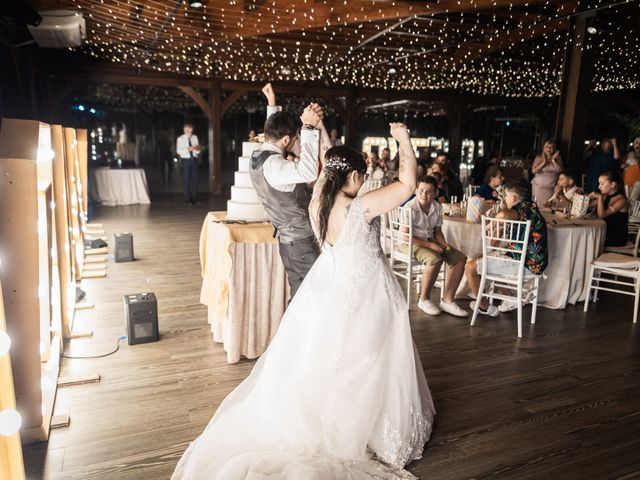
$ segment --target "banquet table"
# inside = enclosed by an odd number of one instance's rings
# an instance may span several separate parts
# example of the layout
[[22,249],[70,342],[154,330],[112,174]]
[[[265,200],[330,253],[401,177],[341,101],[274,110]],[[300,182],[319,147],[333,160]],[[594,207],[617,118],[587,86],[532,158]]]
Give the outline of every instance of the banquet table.
[[[603,252],[606,229],[606,223],[600,219],[565,219],[558,215],[545,212],[543,214],[547,222],[549,261],[539,285],[539,305],[554,309],[563,309],[569,304],[574,304],[585,300],[587,295],[590,263]],[[471,259],[482,257],[481,224],[468,222],[463,217],[444,217],[443,230],[446,241]]]
[[215,342],[222,343],[227,354],[227,363],[237,363],[242,356],[252,359],[260,356],[265,351],[276,332],[287,305],[289,290],[285,269],[280,257],[277,240],[273,238],[273,226],[269,223],[226,223],[226,212],[209,212],[204,222],[200,237],[200,251],[201,271],[203,279],[200,298],[200,302],[208,307],[208,319]]
[[149,194],[145,172],[142,168],[133,168],[113,169],[104,167],[93,169],[91,175],[92,199],[106,206],[112,206],[138,204],[151,204]]

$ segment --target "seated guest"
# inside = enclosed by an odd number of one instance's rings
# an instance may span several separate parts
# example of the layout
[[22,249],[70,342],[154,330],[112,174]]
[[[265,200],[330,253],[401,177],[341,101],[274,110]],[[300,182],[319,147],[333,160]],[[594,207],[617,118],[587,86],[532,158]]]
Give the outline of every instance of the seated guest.
[[606,172],[598,177],[599,185],[599,192],[593,192],[589,195],[596,203],[596,216],[605,220],[606,224],[606,229],[605,246],[622,246],[626,245],[628,237],[628,211],[629,207],[620,175],[614,172]]
[[625,187],[629,188],[628,189],[629,195],[629,199],[634,200],[638,200],[638,190],[639,190],[637,186],[640,182],[640,164],[636,163],[632,163],[625,169],[623,177]]
[[503,185],[504,181],[503,171],[500,167],[493,165],[488,168],[485,177],[485,183],[480,186],[474,196],[479,196],[486,200],[498,201],[498,197],[497,188]]
[[[508,208],[496,214],[496,218],[520,221],[531,220],[531,224],[525,259],[525,267],[531,274],[540,275],[544,272],[548,262],[547,235],[547,229],[546,222],[534,203],[526,201],[528,197],[528,189],[526,185],[514,184],[506,187],[505,192],[505,201]],[[467,281],[472,292],[477,297],[479,293],[482,267],[482,259],[468,261],[465,268]],[[518,274],[518,264],[502,260],[499,256],[489,258],[487,266],[488,272],[507,276]],[[487,298],[483,297],[480,302],[480,313],[492,316],[496,316],[500,312],[508,312],[518,307],[514,302],[504,302],[498,307],[490,305]],[[504,254],[519,260],[519,254],[508,252]],[[474,309],[476,303],[471,301],[470,308]]]
[[371,151],[368,155],[366,162],[367,162],[367,170],[368,178],[373,181],[381,181],[384,177],[384,171],[380,164],[377,153]]
[[397,155],[392,159],[385,161],[385,173],[383,181],[383,184],[386,185],[390,184],[398,180],[399,176],[399,154],[395,154]]
[[442,175],[438,172],[433,172],[431,176],[435,179],[438,185],[437,193],[436,194],[436,198],[439,203],[447,203],[449,199],[448,199],[444,183],[442,179]]
[[439,152],[434,162],[443,166],[443,174],[447,192],[449,196],[455,196],[460,200],[465,192],[456,172],[451,167],[451,163],[445,152]]
[[[413,230],[413,255],[424,266],[420,298],[418,306],[421,310],[430,315],[437,315],[444,311],[454,316],[467,317],[467,312],[455,303],[455,295],[464,272],[466,257],[461,253],[447,244],[442,232],[442,225],[443,221],[442,208],[436,200],[437,182],[433,177],[425,176],[419,178],[415,198],[405,205],[411,209]],[[443,260],[447,265],[443,298],[438,307],[430,300],[430,294],[441,268]]]
[[553,196],[545,203],[546,207],[556,206],[559,208],[571,208],[573,198],[575,194],[583,194],[582,189],[577,186],[576,181],[576,175],[572,172],[565,170],[563,170],[559,175]]
[[635,138],[632,145],[632,149],[629,151],[623,163],[626,167],[630,166],[634,164],[640,164],[640,136]]

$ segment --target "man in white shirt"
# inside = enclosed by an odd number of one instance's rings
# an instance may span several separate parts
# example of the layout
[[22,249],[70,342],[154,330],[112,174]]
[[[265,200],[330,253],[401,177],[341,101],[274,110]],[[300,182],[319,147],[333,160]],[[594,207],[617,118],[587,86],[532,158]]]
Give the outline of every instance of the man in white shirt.
[[200,148],[197,136],[193,134],[193,125],[189,123],[185,123],[183,129],[184,134],[177,138],[176,152],[181,159],[183,178],[183,184],[185,201],[188,205],[192,205],[196,203],[197,190],[198,184],[198,173]]
[[[299,130],[299,120],[276,106],[275,94],[271,85],[267,84],[263,90],[268,100],[267,119],[265,126],[265,143],[252,154],[250,173],[253,184],[269,218],[275,229],[275,235],[279,241],[281,258],[286,269],[292,298],[320,253],[308,214],[309,199],[307,184],[316,181],[319,171],[319,151],[320,135],[316,128],[322,118],[322,111],[317,105],[313,104],[306,108],[301,117],[304,126]],[[290,161],[287,157],[289,153],[294,153],[296,159]]]
[[[422,176],[418,180],[415,198],[409,201],[404,207],[411,208],[413,233],[413,256],[424,266],[420,299],[417,306],[429,315],[437,315],[444,311],[452,315],[465,318],[469,313],[455,303],[455,295],[464,274],[466,259],[465,255],[452,247],[447,243],[442,232],[443,216],[442,208],[436,197],[438,186],[436,179],[430,176]],[[443,261],[447,264],[443,297],[438,307],[430,299],[431,292],[442,266]],[[407,227],[404,232],[409,232]]]

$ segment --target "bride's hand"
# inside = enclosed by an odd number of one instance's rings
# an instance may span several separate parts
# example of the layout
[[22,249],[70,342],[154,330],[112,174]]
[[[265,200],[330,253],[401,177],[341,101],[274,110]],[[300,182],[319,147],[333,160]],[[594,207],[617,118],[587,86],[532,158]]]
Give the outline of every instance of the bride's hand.
[[407,127],[403,123],[399,122],[391,122],[390,125],[390,133],[393,138],[399,143],[410,140],[410,136]]

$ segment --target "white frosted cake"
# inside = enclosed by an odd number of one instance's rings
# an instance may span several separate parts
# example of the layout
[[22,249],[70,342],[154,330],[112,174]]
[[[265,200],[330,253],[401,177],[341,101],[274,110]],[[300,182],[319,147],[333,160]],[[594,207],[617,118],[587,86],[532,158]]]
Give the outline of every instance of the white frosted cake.
[[263,144],[256,142],[243,142],[242,147],[242,155],[239,159],[238,171],[235,172],[235,177],[234,184],[231,188],[231,198],[227,203],[227,218],[231,220],[262,221],[266,219],[266,214],[254,188],[251,180],[249,171],[251,154]]

